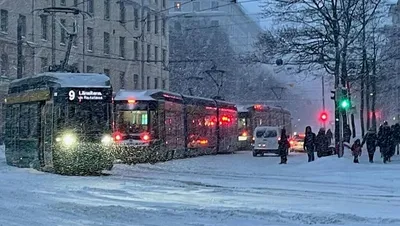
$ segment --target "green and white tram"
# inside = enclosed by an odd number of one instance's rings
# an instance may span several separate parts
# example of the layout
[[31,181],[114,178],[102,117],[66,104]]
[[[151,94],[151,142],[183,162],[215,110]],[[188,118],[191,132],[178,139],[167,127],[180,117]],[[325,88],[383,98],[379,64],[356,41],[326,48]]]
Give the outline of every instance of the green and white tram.
[[61,174],[76,175],[97,173],[104,169],[111,169],[113,161],[111,151],[112,147],[111,126],[112,89],[109,77],[102,74],[70,73],[53,73],[49,72],[26,78],[15,80],[10,83],[7,97],[5,101],[6,124],[5,129],[5,148],[6,160],[9,165],[20,167],[29,167]]

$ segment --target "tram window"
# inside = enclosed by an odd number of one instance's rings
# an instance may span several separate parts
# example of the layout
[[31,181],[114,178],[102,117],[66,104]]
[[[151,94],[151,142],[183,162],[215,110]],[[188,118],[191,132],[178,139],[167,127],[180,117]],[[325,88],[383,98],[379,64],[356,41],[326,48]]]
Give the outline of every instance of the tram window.
[[247,127],[246,118],[240,118],[238,125],[238,127],[239,129],[244,128],[246,128]]
[[144,132],[148,130],[148,116],[147,111],[120,111],[118,115],[118,121],[119,129],[123,131],[126,131],[130,133],[137,133]]

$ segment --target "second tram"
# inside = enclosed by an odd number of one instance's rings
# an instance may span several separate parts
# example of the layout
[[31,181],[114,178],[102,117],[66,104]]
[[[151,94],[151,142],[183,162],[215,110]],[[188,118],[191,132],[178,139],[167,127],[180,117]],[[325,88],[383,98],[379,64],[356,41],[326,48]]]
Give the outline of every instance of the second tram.
[[184,153],[183,156],[190,156],[194,153],[200,154],[205,153],[216,153],[231,152],[235,150],[236,136],[237,111],[235,104],[223,101],[197,97],[187,96],[159,90],[132,91],[122,90],[115,95],[114,102],[114,121],[113,125],[114,131],[113,137],[117,145],[128,147],[132,149],[143,147],[150,149],[154,148],[158,151],[166,150],[167,151],[172,150],[176,153]]

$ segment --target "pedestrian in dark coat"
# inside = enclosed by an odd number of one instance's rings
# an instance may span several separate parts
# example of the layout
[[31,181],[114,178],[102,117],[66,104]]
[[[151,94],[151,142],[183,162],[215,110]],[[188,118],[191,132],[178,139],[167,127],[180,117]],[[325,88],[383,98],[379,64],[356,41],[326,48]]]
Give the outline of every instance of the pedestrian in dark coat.
[[391,130],[386,121],[382,127],[380,132],[378,134],[378,142],[381,152],[383,156],[383,162],[386,163],[388,162],[390,157],[391,151],[391,147],[392,141],[391,143],[392,137]]
[[351,134],[351,130],[349,125],[347,125],[344,127],[343,136],[343,142],[346,142],[350,144]]
[[326,136],[328,140],[328,145],[329,147],[332,143],[333,138],[333,134],[331,130],[329,128],[326,133]]
[[307,126],[305,132],[305,136],[304,140],[303,147],[305,151],[308,155],[308,162],[314,161],[315,159],[314,155],[315,149],[316,136],[312,131],[311,127],[309,126]]
[[328,141],[326,137],[325,130],[322,128],[321,128],[318,133],[316,137],[316,143],[315,141],[317,154],[318,157],[322,157],[325,151],[326,152],[328,149]]
[[288,136],[286,134],[286,130],[282,128],[281,135],[279,142],[278,141],[279,147],[279,154],[281,158],[281,160],[280,164],[287,164],[287,159],[288,149],[290,148],[290,144],[288,140]]
[[399,155],[400,153],[400,145],[399,147],[400,141],[400,124],[398,123],[396,123],[394,129],[394,133],[396,144],[397,151],[397,155]]
[[392,125],[390,128],[390,149],[389,158],[389,162],[391,162],[391,158],[393,157],[396,151],[397,141],[395,126],[396,125]]
[[369,158],[369,162],[372,163],[373,163],[374,154],[376,150],[377,142],[377,135],[374,128],[370,128],[366,135],[364,137],[361,146],[363,146],[366,142],[367,148],[367,150]]
[[353,144],[351,148],[352,154],[354,157],[354,158],[353,162],[355,163],[359,163],[359,161],[358,157],[361,156],[362,148],[361,144],[360,139],[357,139]]

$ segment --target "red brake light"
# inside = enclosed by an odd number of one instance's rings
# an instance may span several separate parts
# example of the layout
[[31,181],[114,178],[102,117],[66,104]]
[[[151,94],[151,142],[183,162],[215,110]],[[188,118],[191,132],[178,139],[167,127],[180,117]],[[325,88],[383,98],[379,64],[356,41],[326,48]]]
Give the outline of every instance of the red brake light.
[[114,134],[113,137],[115,141],[119,141],[122,140],[122,135],[118,132]]
[[292,145],[294,144],[294,141],[292,140],[291,139],[289,143]]
[[242,134],[242,136],[248,136],[247,132],[245,130]]
[[135,104],[136,102],[136,100],[132,99],[128,99],[128,103],[131,104]]
[[150,135],[146,133],[141,135],[141,140],[146,142],[150,141]]

